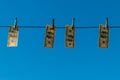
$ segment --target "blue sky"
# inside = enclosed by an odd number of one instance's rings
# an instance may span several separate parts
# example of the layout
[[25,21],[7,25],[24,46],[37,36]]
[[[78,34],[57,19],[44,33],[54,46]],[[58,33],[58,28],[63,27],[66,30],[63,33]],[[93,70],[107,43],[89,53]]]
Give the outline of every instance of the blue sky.
[[[120,53],[119,55],[120,49],[119,50],[120,44],[120,40],[119,36],[120,32],[119,33],[120,29],[110,29],[110,39],[109,48],[107,49],[99,49],[98,46],[98,28],[92,29],[77,29],[76,32],[76,44],[75,42],[76,47],[72,49],[65,48],[65,29],[56,29],[56,31],[55,44],[53,49],[48,49],[44,48],[45,29],[26,29],[20,28],[19,37],[19,43],[17,48],[8,48],[7,45],[8,32],[8,28],[0,28],[0,80],[120,80]],[[51,24],[51,19],[55,17],[55,25],[58,27],[62,26],[63,27],[67,24],[71,24],[71,20],[74,16],[76,19],[76,26],[99,26],[99,24],[103,24],[105,23],[105,19],[108,15],[109,19],[109,24],[112,26],[116,25],[120,25],[120,13],[119,9],[120,5],[119,6],[120,1],[118,0],[62,0],[8,0],[0,0],[0,26],[7,26],[12,25],[16,16],[18,17],[18,25],[23,26],[44,26],[47,24]]]

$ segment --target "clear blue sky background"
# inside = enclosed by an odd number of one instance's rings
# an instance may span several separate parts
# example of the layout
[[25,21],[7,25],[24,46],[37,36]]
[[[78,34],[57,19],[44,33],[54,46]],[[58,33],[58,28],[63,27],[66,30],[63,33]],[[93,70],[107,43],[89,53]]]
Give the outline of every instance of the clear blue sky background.
[[[107,49],[99,49],[98,46],[98,29],[77,29],[76,32],[76,48],[72,49],[65,48],[65,29],[57,29],[56,32],[55,45],[53,49],[45,49],[44,47],[45,29],[20,29],[19,40],[19,46],[16,48],[8,48],[7,45],[8,32],[8,28],[0,28],[0,80],[120,80],[120,40],[119,36],[120,32],[120,29],[110,29],[110,39],[109,48]],[[104,25],[106,16],[108,16],[110,25],[120,25],[120,10],[119,12],[120,5],[120,1],[118,0],[0,0],[0,26],[5,25],[3,26],[7,26],[12,25],[16,16],[18,17],[20,26],[44,26],[47,24],[51,24],[51,20],[54,16],[55,20],[55,25],[59,27],[60,26],[64,27],[67,24],[71,24],[71,21],[72,17],[76,17],[76,26],[94,26],[98,27],[102,22]]]

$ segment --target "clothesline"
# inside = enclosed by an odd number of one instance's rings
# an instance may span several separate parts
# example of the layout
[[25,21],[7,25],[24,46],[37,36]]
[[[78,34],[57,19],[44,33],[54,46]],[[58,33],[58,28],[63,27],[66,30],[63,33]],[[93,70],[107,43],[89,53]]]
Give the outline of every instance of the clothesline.
[[[81,28],[85,29],[89,29],[100,28],[97,26],[80,26],[78,27],[74,27],[77,29],[83,29]],[[43,29],[47,27],[45,26],[19,26],[19,28],[43,28]],[[108,28],[120,28],[120,26],[111,26]],[[9,28],[9,26],[0,26],[0,28]],[[62,29],[67,28],[65,27],[57,27],[55,28]]]

